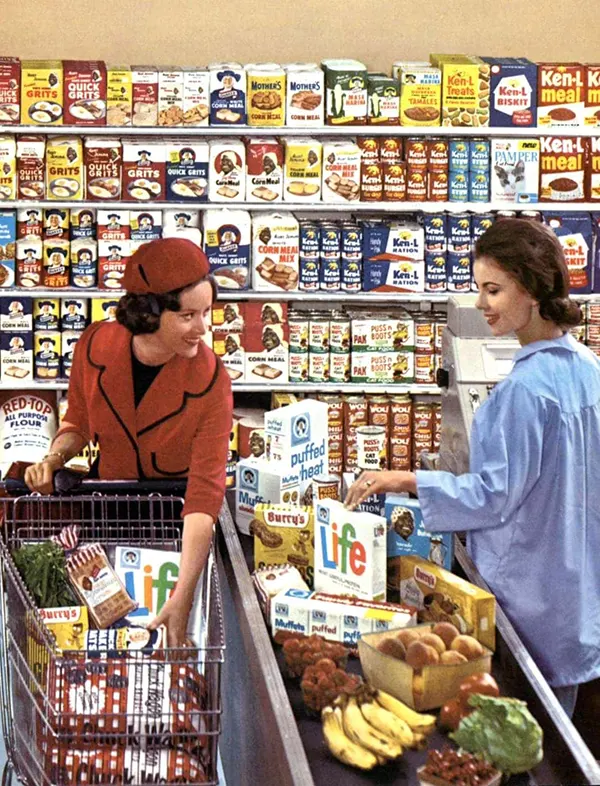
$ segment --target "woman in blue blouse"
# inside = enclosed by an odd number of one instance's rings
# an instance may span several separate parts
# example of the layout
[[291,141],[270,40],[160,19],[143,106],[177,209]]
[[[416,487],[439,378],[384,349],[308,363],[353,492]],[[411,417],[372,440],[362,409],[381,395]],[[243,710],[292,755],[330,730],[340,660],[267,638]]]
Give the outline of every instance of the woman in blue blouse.
[[363,473],[349,491],[346,503],[351,509],[373,493],[410,492],[419,496],[425,524],[430,531],[467,531],[469,553],[567,711],[572,716],[579,684],[600,677],[600,361],[566,331],[580,321],[579,307],[568,298],[568,274],[561,247],[551,230],[536,222],[512,219],[496,222],[477,242],[474,275],[480,292],[477,303],[495,337],[515,332],[520,344],[511,373],[497,385],[476,414],[471,435],[470,472],[459,476],[437,471]]

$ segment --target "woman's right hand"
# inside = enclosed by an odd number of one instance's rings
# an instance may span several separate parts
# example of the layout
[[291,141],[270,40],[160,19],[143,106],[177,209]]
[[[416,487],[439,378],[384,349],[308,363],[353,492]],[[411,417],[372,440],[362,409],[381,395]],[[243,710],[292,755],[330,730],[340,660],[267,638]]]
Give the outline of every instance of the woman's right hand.
[[54,489],[53,484],[54,473],[63,467],[63,462],[61,456],[50,456],[45,458],[40,462],[30,465],[26,470],[24,476],[24,480],[29,489],[33,491],[48,495],[53,493]]

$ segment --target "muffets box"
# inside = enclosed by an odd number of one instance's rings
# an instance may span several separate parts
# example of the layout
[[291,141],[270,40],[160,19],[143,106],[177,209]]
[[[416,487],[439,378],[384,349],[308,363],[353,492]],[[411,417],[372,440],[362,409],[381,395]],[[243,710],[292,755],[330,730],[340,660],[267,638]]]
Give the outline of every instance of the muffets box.
[[276,466],[283,467],[298,475],[301,494],[305,494],[313,478],[317,475],[326,474],[328,470],[328,407],[326,403],[313,400],[304,400],[265,414],[266,459]]
[[422,292],[424,288],[424,229],[415,224],[403,223],[395,223],[384,224],[366,221],[363,227],[363,290],[368,291],[393,292]]
[[425,528],[419,501],[394,494],[387,494],[385,504],[385,515],[387,523],[387,553],[388,559],[398,556],[414,554],[435,563],[448,570],[452,570],[453,546],[452,533],[431,533]]
[[543,212],[543,220],[556,234],[562,247],[569,274],[569,289],[571,293],[589,293],[593,291],[594,282],[593,263],[593,244],[594,236],[592,219],[590,213],[586,212],[563,213],[557,212]]
[[265,502],[298,505],[300,500],[299,472],[284,466],[272,464],[262,459],[241,459],[237,465],[236,490],[236,525],[243,534],[250,534],[250,524],[253,519],[256,505]]
[[287,317],[287,303],[268,302],[262,303],[250,302],[245,305],[245,317],[246,323],[244,335],[245,363],[245,381],[251,383],[270,382],[287,383],[289,372],[289,329]]
[[408,556],[393,557],[387,562],[388,586],[395,593],[393,599],[408,605],[417,608],[420,622],[450,622],[456,626],[460,633],[475,636],[483,646],[495,650],[495,597],[491,594],[431,562],[424,560],[417,556]]
[[314,561],[314,526],[313,511],[312,507],[295,506],[267,503],[260,503],[255,506],[254,517],[250,525],[250,533],[254,535],[254,557],[255,569],[260,569],[270,565],[294,565],[310,587],[313,583]]
[[271,630],[274,637],[279,632],[299,633],[308,636],[316,634],[333,641],[339,641],[350,646],[355,646],[359,638],[365,634],[413,626],[416,622],[416,613],[414,609],[402,605],[335,596],[324,593],[292,588],[281,592],[271,599],[270,607],[271,615]]
[[315,502],[315,590],[353,596],[370,600],[386,600],[386,523],[384,518],[366,513],[347,510],[342,503],[334,500],[323,500]]
[[25,332],[33,330],[33,302],[31,297],[22,295],[16,292],[9,297],[4,297],[0,298],[0,331],[5,332]]

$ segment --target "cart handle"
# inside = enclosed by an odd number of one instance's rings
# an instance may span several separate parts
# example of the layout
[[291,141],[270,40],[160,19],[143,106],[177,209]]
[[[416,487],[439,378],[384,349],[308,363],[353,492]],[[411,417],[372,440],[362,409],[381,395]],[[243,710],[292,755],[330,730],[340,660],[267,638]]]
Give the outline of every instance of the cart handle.
[[[145,494],[156,493],[170,495],[181,495],[185,493],[188,478],[182,478],[175,480],[148,479],[140,480],[102,480],[98,479],[88,480],[68,470],[58,470],[54,476],[54,493],[58,495],[99,493],[104,494]],[[23,480],[6,478],[0,485],[11,496],[28,495],[32,493]]]

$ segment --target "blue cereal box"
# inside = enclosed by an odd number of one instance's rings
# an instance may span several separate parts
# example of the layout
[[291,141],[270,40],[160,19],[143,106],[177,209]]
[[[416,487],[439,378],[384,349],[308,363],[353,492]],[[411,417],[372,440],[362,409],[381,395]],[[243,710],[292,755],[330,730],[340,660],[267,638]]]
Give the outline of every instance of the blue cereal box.
[[388,494],[386,498],[385,511],[385,516],[387,523],[387,559],[399,556],[416,555],[431,561],[447,570],[451,570],[453,557],[453,538],[452,533],[431,533],[426,529],[423,521],[421,507],[419,501],[398,495]]
[[505,58],[483,57],[484,62],[490,64],[490,127],[524,127],[536,125],[537,105],[537,87],[538,69],[536,64],[525,58]]
[[168,201],[185,202],[204,202],[208,200],[209,147],[207,142],[200,141],[193,139],[173,138],[166,141],[166,195]]
[[16,211],[12,210],[0,210],[0,288],[6,288],[15,286],[16,235],[17,231]]
[[210,83],[210,125],[246,125],[246,87],[247,77],[244,68],[238,63],[220,63],[209,65]]
[[363,287],[365,291],[398,292],[424,292],[424,228],[408,222],[394,222],[387,224],[379,224],[375,222],[367,222],[363,227]]

